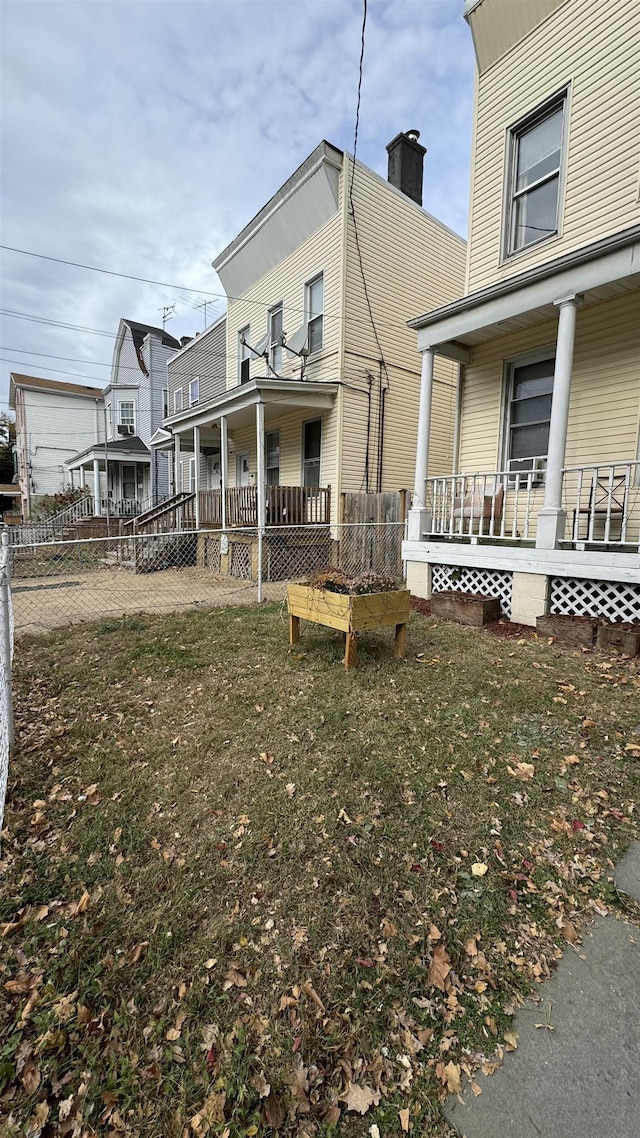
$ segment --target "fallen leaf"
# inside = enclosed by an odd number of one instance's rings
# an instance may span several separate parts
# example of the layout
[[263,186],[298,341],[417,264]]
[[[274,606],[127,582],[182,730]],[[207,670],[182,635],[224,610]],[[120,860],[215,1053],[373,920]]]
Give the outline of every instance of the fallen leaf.
[[349,1084],[348,1090],[344,1094],[340,1096],[347,1106],[347,1110],[357,1112],[363,1115],[369,1110],[371,1106],[377,1106],[381,1097],[381,1092],[368,1086],[362,1087],[355,1084]]
[[281,1127],[284,1120],[284,1108],[281,1101],[272,1089],[262,1103],[262,1111],[265,1124],[275,1131]]
[[472,874],[477,877],[482,877],[487,873],[488,867],[485,863],[477,862],[472,865],[471,870]]
[[451,961],[448,953],[443,945],[439,944],[434,949],[431,963],[428,972],[428,982],[430,986],[439,988],[443,992],[445,992],[445,982],[451,970]]
[[410,1112],[409,1108],[404,1108],[399,1111],[399,1117],[401,1128],[403,1132],[408,1133],[410,1128]]
[[510,1052],[518,1048],[518,1033],[512,1031],[504,1032],[504,1038],[507,1052]]
[[244,975],[234,968],[232,966],[225,974],[223,985],[223,990],[227,990],[234,986],[236,987],[243,988],[247,986],[247,981]]
[[518,762],[515,766],[515,768],[508,765],[507,770],[512,777],[525,781],[533,779],[535,772],[535,765],[523,762]]
[[458,1094],[461,1089],[461,1071],[459,1065],[451,1061],[444,1067],[444,1074],[447,1088],[450,1094]]

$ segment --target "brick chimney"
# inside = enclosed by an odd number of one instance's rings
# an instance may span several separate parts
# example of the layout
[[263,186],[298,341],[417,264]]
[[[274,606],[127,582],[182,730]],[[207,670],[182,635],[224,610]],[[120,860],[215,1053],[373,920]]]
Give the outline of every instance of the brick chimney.
[[428,152],[418,141],[420,135],[418,130],[410,130],[405,133],[398,134],[386,147],[388,154],[388,182],[418,204],[422,206],[423,166],[424,155]]

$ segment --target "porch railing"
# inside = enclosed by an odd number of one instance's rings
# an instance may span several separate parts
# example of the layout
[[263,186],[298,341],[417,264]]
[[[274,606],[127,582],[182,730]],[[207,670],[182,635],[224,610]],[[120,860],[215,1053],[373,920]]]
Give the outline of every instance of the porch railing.
[[529,541],[533,539],[535,531],[535,518],[542,505],[544,473],[538,470],[477,473],[466,473],[427,479],[427,506],[431,514],[430,535],[448,538],[488,538]]
[[[265,522],[267,526],[328,524],[330,519],[330,488],[313,488],[282,486],[266,486],[265,491]],[[257,486],[226,488],[226,526],[231,527],[258,526],[258,507]],[[203,490],[199,492],[199,511],[201,525],[217,527],[222,526],[222,490]]]
[[566,540],[578,545],[585,543],[598,545],[635,546],[640,545],[640,461],[631,460],[612,464],[566,467],[563,472],[563,502],[567,512]]

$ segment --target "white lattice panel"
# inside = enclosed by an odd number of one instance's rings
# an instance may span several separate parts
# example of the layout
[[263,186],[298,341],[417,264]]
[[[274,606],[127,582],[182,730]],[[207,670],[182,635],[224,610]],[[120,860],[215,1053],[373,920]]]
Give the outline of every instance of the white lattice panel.
[[550,612],[555,615],[572,615],[604,618],[613,623],[640,621],[640,585],[559,577],[552,577],[550,584]]
[[458,567],[442,565],[432,565],[432,591],[452,589],[500,599],[502,613],[509,619],[511,614],[512,582],[512,572],[470,567]]

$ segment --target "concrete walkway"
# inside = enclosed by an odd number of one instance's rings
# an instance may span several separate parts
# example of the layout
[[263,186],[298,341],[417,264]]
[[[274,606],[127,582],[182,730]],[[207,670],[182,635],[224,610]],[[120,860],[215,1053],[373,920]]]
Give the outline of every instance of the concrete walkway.
[[[506,1055],[502,1066],[492,1077],[477,1076],[483,1093],[476,1098],[468,1088],[460,1100],[451,1096],[444,1111],[448,1122],[466,1138],[640,1138],[640,931],[636,925],[611,915],[596,920],[583,934],[583,942],[576,950],[568,947],[553,976],[540,988],[540,1004],[524,1006],[515,1016],[513,1029],[519,1036],[517,1050]],[[640,841],[632,845],[613,875],[619,889],[640,902]],[[554,1030],[535,1025],[548,1022]]]

